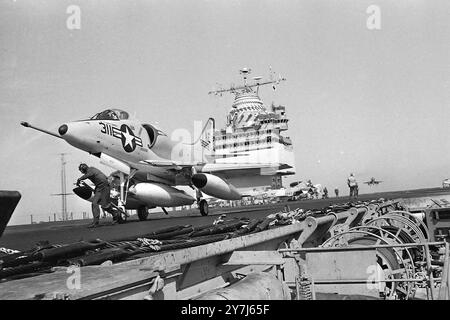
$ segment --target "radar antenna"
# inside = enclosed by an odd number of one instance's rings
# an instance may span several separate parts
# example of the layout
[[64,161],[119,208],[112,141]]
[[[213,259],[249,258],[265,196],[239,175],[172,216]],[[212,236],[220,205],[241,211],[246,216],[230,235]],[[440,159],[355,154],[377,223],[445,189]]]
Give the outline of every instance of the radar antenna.
[[287,80],[280,75],[279,75],[278,79],[274,79],[274,73],[270,66],[270,76],[269,74],[270,79],[265,81],[260,81],[264,78],[257,76],[259,77],[253,77],[252,79],[254,83],[250,84],[247,82],[249,74],[251,73],[251,69],[247,68],[242,68],[239,72],[243,77],[243,81],[245,83],[241,86],[235,86],[233,83],[230,87],[226,89],[221,89],[210,91],[209,90],[208,94],[220,95],[221,97],[223,93],[228,92],[235,94],[243,93],[248,92],[252,92],[254,87],[258,93],[259,87],[262,86],[272,84],[275,91],[276,86],[282,81]]

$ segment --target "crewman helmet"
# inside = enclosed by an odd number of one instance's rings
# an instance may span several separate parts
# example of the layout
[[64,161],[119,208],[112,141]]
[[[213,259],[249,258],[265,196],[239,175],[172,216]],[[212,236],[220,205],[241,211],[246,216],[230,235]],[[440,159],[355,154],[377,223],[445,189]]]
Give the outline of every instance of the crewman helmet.
[[81,173],[86,173],[88,168],[88,167],[85,163],[81,163],[79,166],[79,171],[83,172]]

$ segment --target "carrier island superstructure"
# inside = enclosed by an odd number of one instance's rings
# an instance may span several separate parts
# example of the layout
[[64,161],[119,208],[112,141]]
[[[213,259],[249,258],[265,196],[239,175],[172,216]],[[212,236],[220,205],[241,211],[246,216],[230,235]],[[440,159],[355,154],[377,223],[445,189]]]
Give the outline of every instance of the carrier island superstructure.
[[243,85],[209,92],[209,94],[221,95],[226,92],[234,95],[234,100],[227,116],[225,128],[214,130],[213,139],[216,158],[215,162],[222,164],[238,164],[242,166],[243,170],[237,170],[235,176],[228,180],[242,191],[250,191],[256,188],[269,187],[273,189],[278,189],[282,187],[282,176],[295,174],[295,165],[292,141],[287,134],[289,120],[286,115],[285,106],[273,104],[266,106],[259,96],[260,87],[270,85],[274,89],[281,82],[286,80],[280,76],[277,80],[272,79],[265,81],[260,77],[253,77],[250,84],[248,78],[251,69],[244,68],[239,71],[243,78]]

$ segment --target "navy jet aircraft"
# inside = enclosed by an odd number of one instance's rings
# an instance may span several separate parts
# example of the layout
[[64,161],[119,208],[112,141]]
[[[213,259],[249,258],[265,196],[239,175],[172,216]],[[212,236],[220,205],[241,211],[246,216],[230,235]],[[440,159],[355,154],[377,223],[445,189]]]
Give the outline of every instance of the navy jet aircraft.
[[[197,201],[201,215],[208,215],[208,203],[202,194],[225,200],[236,200],[241,199],[242,195],[233,185],[226,181],[227,174],[231,174],[233,170],[260,169],[264,167],[274,167],[274,164],[256,164],[236,165],[214,163],[214,152],[210,149],[213,144],[214,119],[209,118],[197,140],[192,143],[186,143],[172,140],[162,131],[153,125],[143,123],[131,118],[127,112],[119,109],[107,109],[85,120],[70,122],[60,126],[57,133],[42,129],[25,122],[20,122],[23,126],[31,128],[64,140],[73,146],[99,158],[102,163],[114,169],[119,182],[119,194],[117,202],[120,209],[136,209],[140,220],[146,220],[150,208],[161,207],[167,215],[166,207],[173,207],[190,205]],[[187,190],[195,191],[195,198],[184,191],[174,186],[188,186]],[[79,196],[89,201],[90,193]]]
[[374,185],[378,185],[380,183],[384,181],[380,181],[376,180],[373,176],[369,181],[363,182],[366,184],[370,186]]

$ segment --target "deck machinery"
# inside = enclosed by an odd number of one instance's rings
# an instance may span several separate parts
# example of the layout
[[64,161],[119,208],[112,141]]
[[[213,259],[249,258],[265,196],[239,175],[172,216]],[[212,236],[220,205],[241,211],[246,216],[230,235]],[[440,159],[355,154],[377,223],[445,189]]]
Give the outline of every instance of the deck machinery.
[[[249,299],[431,299],[449,299],[449,228],[442,232],[442,224],[439,239],[434,239],[430,232],[430,227],[420,214],[403,210],[398,201],[381,200],[333,207],[317,211],[290,210],[276,211],[264,219],[250,220],[217,220],[213,226],[197,230],[173,229],[154,233],[155,239],[144,238],[92,243],[78,243],[39,250],[28,256],[24,253],[0,256],[0,299],[228,299],[232,300]],[[53,264],[48,272],[17,277],[17,268],[26,269],[31,262]],[[82,286],[76,286],[76,274],[82,275]],[[135,250],[133,254],[125,254],[126,250]]]

